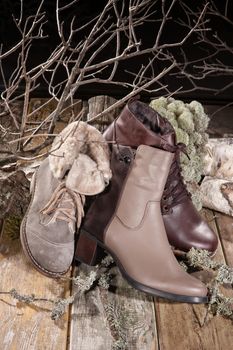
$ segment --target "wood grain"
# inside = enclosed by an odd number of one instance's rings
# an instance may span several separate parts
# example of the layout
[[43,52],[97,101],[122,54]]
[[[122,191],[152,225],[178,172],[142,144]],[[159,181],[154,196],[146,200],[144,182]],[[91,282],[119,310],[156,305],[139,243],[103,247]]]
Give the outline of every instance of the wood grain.
[[[27,350],[65,350],[67,346],[69,311],[57,322],[51,320],[50,315],[52,306],[51,303],[37,303],[37,306],[33,305],[25,305],[7,296],[2,295],[0,305],[0,328],[1,350],[16,350],[20,349]],[[21,294],[29,295],[33,293],[38,297],[44,297],[54,299],[63,298],[70,295],[70,283],[51,279],[42,275],[34,269],[24,256],[21,248],[19,239],[12,240],[12,236],[18,237],[12,233],[15,227],[11,228],[5,225],[5,230],[3,227],[3,235],[0,247],[0,268],[1,272],[0,291],[10,291],[13,287]],[[43,108],[30,119],[30,123],[38,123],[45,119],[55,108],[55,102],[51,102],[44,108]],[[56,124],[55,133],[60,132],[65,126],[74,113],[78,114],[81,108],[80,104],[76,104],[74,111],[68,110],[65,116]],[[31,112],[47,101],[46,99],[31,99],[29,107],[29,112]],[[29,148],[37,146],[44,142],[44,137],[39,137],[32,140],[28,146]],[[68,272],[67,276],[71,275]]]
[[[129,286],[122,278],[119,273],[116,267],[111,270],[111,274],[115,276],[111,286],[111,292],[97,286],[91,291],[82,296],[78,297],[72,308],[71,317],[71,326],[70,349],[81,350],[112,350],[116,344],[123,343],[120,349],[131,350],[157,350],[158,346],[155,321],[153,299],[137,291]],[[91,268],[81,264],[80,270],[91,270]],[[80,272],[77,267],[76,273]]]
[[[200,305],[180,304],[159,300],[155,303],[160,349],[163,350],[170,350],[174,349],[179,350],[195,350],[199,349],[208,350],[213,350],[230,349],[233,341],[232,322],[221,317],[209,317],[206,323],[203,325],[206,314],[206,305]],[[216,232],[217,230],[212,212],[205,210],[202,214]],[[219,261],[224,261],[224,257],[221,245],[220,244],[215,257]]]
[[[68,319],[68,313],[63,318],[56,322],[51,320],[50,316],[51,308],[51,304],[47,303],[38,303],[37,306],[33,305],[26,305],[8,296],[0,295],[0,337],[1,341],[0,350],[65,350],[67,341]],[[33,293],[38,297],[43,297],[55,299],[69,295],[69,283],[65,282],[60,282],[48,278],[42,275],[34,269],[30,263],[26,261],[21,248],[19,239],[12,240],[4,229],[3,224],[3,234],[0,247],[0,269],[1,273],[0,288],[0,292],[9,291],[14,288],[21,294],[29,295]]]
[[23,213],[25,213],[29,203],[29,182],[25,175],[23,171],[19,170],[14,171],[10,172],[5,172],[0,170],[0,218],[3,219],[8,216],[12,215],[13,216],[22,217]]
[[229,266],[233,267],[233,217],[223,214],[217,212],[215,213],[218,227],[220,233],[222,246],[226,261]]
[[[88,116],[87,120],[89,120],[105,110],[107,108],[114,104],[114,103],[118,101],[114,98],[109,96],[108,96],[103,95],[97,96],[91,97],[88,101],[88,110],[89,108]],[[104,132],[105,130],[113,121],[118,116],[120,112],[120,108],[117,108],[104,115],[93,123],[91,124],[95,127],[101,132]]]

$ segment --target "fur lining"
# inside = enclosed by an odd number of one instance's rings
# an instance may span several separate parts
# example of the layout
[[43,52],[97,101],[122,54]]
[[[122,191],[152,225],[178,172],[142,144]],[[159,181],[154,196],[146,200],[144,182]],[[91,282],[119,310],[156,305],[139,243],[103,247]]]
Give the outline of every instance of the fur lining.
[[109,158],[110,158],[108,145],[100,132],[95,128],[82,121],[78,121],[70,124],[56,137],[53,143],[49,157],[50,168],[55,178],[61,180],[68,174],[67,179],[66,177],[67,186],[73,190],[83,194],[94,194],[99,193],[104,189],[105,184],[109,183],[112,175],[111,171]]
[[100,170],[98,170],[96,162],[94,161],[88,156],[84,154],[79,154],[77,158],[75,159],[73,164],[67,176],[65,183],[66,183],[66,187],[80,194],[89,195],[95,195],[101,192],[105,189],[106,184],[104,179],[103,174]]
[[168,120],[164,118],[157,112],[149,106],[144,103],[140,101],[134,101],[133,105],[129,103],[129,108],[131,112],[137,116],[137,120],[138,118],[144,125],[146,127],[150,130],[152,130],[157,133],[160,133],[161,136],[168,134],[174,131],[171,125]]

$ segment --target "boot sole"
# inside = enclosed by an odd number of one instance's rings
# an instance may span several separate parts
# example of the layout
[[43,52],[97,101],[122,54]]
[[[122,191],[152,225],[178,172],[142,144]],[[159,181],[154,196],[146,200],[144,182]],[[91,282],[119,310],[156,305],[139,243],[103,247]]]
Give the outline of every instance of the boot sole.
[[48,270],[43,267],[36,261],[31,252],[27,241],[26,232],[26,227],[27,217],[31,207],[34,198],[36,183],[36,179],[37,173],[34,174],[34,179],[32,179],[33,183],[31,183],[31,199],[28,207],[20,226],[20,238],[22,247],[25,255],[27,259],[33,265],[35,269],[44,275],[51,278],[59,278],[61,277],[69,271],[69,269],[63,272],[59,273],[53,272]]
[[129,276],[115,254],[100,241],[95,237],[93,236],[88,232],[82,229],[80,233],[86,235],[89,237],[93,240],[97,242],[99,246],[100,246],[110,254],[114,260],[122,275],[131,286],[138,290],[155,297],[159,297],[167,299],[172,301],[186,303],[199,304],[204,303],[208,303],[209,299],[208,296],[202,297],[194,296],[190,296],[180,295],[162,291],[160,290],[149,287],[135,280]]

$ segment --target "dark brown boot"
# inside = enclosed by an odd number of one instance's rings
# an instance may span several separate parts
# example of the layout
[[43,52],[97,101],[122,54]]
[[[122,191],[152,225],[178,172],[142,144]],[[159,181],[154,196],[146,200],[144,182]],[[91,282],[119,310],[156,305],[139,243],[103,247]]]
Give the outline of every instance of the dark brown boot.
[[[112,145],[112,154],[111,165],[113,176],[111,183],[107,190],[99,195],[94,201],[88,211],[84,220],[83,227],[92,232],[97,230],[100,235],[104,230],[114,212],[121,187],[128,172],[130,164],[133,158],[133,154],[138,145],[142,144],[149,145],[166,150],[174,153],[174,159],[166,183],[161,202],[161,208],[164,222],[169,241],[172,247],[179,251],[186,252],[192,247],[209,250],[213,254],[217,247],[218,241],[215,234],[201,217],[194,206],[182,179],[179,157],[179,153],[183,149],[184,145],[176,143],[176,139],[174,130],[170,123],[147,105],[139,101],[135,100],[129,102],[120,115],[109,127],[106,131],[104,137],[109,141],[116,141],[116,145]],[[81,235],[77,245],[76,254],[77,259],[87,263],[94,263],[97,252],[97,248],[96,244],[89,242]]]
[[125,279],[135,288],[146,293],[176,301],[192,303],[204,303],[208,301],[206,288],[200,281],[186,273],[176,260],[173,254],[168,241],[161,213],[160,202],[167,177],[174,155],[169,152],[148,146],[142,145],[137,148],[135,159],[133,160],[124,183],[121,187],[116,210],[101,235],[96,231],[91,233],[85,230],[85,234],[88,235],[111,254]]

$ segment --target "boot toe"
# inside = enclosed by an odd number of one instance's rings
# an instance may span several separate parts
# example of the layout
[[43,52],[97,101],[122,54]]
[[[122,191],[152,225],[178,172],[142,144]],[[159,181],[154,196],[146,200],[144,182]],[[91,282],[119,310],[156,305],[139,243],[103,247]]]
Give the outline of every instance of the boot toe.
[[65,274],[69,269],[73,259],[74,251],[74,243],[70,242],[61,244],[48,241],[43,239],[33,232],[27,235],[27,242],[26,246],[27,252],[31,260],[37,269],[38,269],[43,273],[53,276]]
[[173,208],[172,212],[166,215],[163,215],[164,222],[168,238],[171,245],[176,249],[180,250],[184,252],[188,252],[192,248],[203,249],[208,250],[212,254],[216,251],[218,244],[218,239],[215,233],[203,219],[200,214],[196,209],[190,199],[187,200],[177,205]]
[[193,247],[200,249],[204,249],[209,251],[212,254],[214,254],[218,246],[218,240],[217,236],[213,230],[208,226],[208,224],[203,221],[200,230],[197,226],[196,232],[194,232],[194,237],[197,237],[197,239],[200,235],[200,239],[193,242]]
[[185,294],[197,297],[206,297],[208,293],[208,290],[206,286],[199,280],[195,278],[190,275],[189,282],[184,286],[184,290]]

